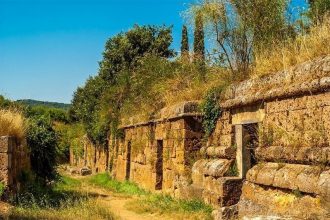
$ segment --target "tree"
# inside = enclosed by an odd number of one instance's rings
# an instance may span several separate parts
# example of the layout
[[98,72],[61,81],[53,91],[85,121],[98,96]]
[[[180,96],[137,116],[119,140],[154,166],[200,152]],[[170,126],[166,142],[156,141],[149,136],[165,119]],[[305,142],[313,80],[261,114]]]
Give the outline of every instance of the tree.
[[205,53],[204,34],[204,29],[203,18],[202,13],[197,13],[195,19],[194,41],[194,55],[195,61],[200,62],[204,62],[205,58]]
[[204,28],[208,28],[208,33],[213,34],[210,38],[215,40],[217,46],[214,50],[214,60],[220,65],[229,69],[234,77],[241,79],[246,77],[249,73],[255,52],[266,48],[284,38],[283,36],[287,33],[287,26],[285,17],[287,2],[286,0],[280,0],[276,1],[270,0],[203,0],[198,4],[193,6],[188,10],[188,14],[194,14],[196,18],[202,17]]
[[181,49],[181,57],[185,59],[188,58],[189,54],[189,45],[188,34],[188,30],[186,25],[183,25],[182,32]]
[[324,18],[330,11],[330,0],[309,0],[310,7],[309,14],[310,17],[313,23],[322,23]]
[[109,133],[112,129],[113,133],[119,123],[119,117],[120,111],[125,102],[129,97],[131,92],[135,69],[143,64],[143,58],[147,56],[156,56],[160,58],[170,58],[175,55],[174,51],[169,48],[172,42],[171,27],[161,26],[140,26],[136,25],[130,30],[119,34],[111,38],[106,42],[105,49],[103,53],[103,58],[99,65],[99,73],[94,77],[90,77],[84,86],[76,90],[72,102],[72,106],[69,112],[71,118],[83,123],[88,136],[93,143],[97,145],[107,146]]

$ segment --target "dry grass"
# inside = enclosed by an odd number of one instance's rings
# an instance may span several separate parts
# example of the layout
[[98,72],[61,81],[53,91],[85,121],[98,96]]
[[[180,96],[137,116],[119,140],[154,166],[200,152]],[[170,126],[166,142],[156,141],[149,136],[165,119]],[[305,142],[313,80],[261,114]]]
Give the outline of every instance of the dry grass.
[[263,52],[256,54],[255,67],[250,77],[257,77],[265,75],[286,69],[297,64],[330,54],[330,17],[325,19],[324,23],[317,26],[311,28],[308,34],[299,35],[296,39],[288,41],[281,46],[276,44],[273,48],[265,50]]
[[11,136],[16,137],[19,141],[24,139],[25,137],[25,121],[24,117],[19,111],[15,110],[0,110],[0,136]]
[[226,70],[220,68],[212,67],[207,72],[204,81],[200,79],[197,72],[187,75],[181,73],[176,77],[169,79],[163,84],[162,99],[166,106],[170,106],[180,102],[187,101],[202,100],[205,96],[208,91],[213,88],[223,84],[229,84],[232,77],[229,71],[224,71]]
[[70,207],[66,207],[59,209],[36,209],[22,208],[20,207],[13,210],[10,216],[10,219],[48,219],[59,220],[64,219],[68,220],[83,219],[108,220],[117,219],[114,215],[109,209],[108,207],[104,207],[99,199],[92,199],[87,201],[82,201],[78,204],[75,204]]

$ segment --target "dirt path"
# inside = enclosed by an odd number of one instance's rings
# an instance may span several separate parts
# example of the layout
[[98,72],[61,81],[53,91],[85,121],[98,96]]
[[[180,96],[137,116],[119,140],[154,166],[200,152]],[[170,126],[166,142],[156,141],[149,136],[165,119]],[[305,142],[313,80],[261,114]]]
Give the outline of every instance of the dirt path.
[[122,220],[168,220],[172,218],[170,218],[165,216],[161,216],[156,214],[139,214],[129,210],[126,207],[126,203],[133,201],[135,199],[132,197],[126,197],[118,195],[115,194],[109,191],[104,189],[88,183],[84,181],[85,177],[72,177],[82,181],[82,185],[80,190],[87,192],[88,194],[92,194],[97,195],[97,203],[105,207],[109,208],[114,215],[118,218]]

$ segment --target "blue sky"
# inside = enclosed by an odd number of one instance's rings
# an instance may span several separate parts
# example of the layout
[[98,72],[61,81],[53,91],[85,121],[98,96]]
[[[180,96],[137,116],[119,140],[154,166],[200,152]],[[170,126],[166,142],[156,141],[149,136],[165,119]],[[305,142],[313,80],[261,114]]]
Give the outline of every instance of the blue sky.
[[[0,0],[0,94],[14,100],[28,98],[47,101],[53,101],[69,103],[77,86],[83,85],[88,76],[96,74],[106,40],[117,33],[127,30],[135,24],[174,25],[173,33],[174,41],[172,47],[178,50],[181,39],[181,27],[184,21],[180,15],[191,3],[197,2],[194,0]],[[293,0],[293,6],[301,5],[307,0]]]
[[173,48],[179,48],[182,20],[180,14],[193,0],[0,0],[0,93],[13,100],[26,98],[69,103],[76,88],[84,83],[88,76],[96,74],[103,49],[106,39],[119,32],[127,30],[134,24],[160,24],[174,25],[174,39]]

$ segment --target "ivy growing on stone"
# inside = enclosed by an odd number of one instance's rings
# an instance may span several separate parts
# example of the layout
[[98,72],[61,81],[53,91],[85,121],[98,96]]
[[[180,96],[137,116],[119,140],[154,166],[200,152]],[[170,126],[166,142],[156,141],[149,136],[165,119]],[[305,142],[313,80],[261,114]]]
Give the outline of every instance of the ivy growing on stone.
[[221,87],[216,87],[209,91],[201,105],[203,116],[203,123],[202,123],[206,138],[210,136],[214,130],[216,125],[217,120],[220,116],[222,111],[218,103],[222,89]]

